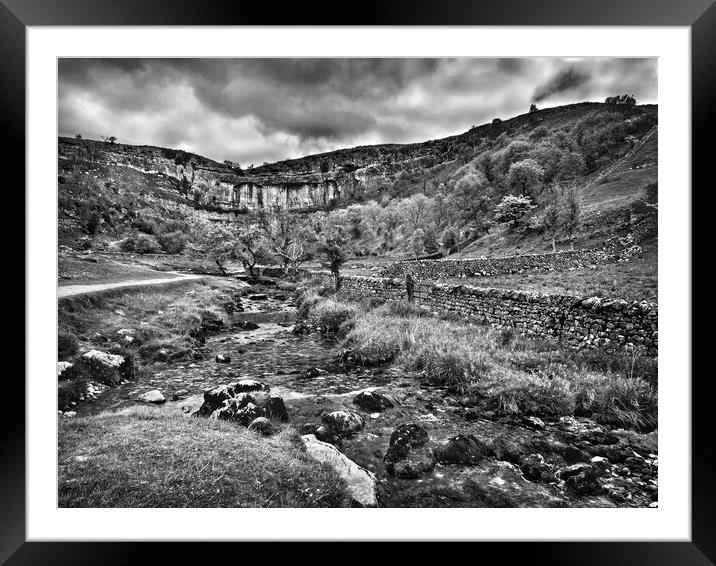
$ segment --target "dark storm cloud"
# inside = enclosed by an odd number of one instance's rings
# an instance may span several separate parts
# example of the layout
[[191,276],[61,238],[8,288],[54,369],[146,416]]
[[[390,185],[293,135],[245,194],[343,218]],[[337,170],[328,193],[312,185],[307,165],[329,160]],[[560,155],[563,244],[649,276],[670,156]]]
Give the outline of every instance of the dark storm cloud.
[[219,160],[232,159],[246,164],[301,156],[310,153],[372,143],[408,143],[455,134],[496,117],[507,118],[525,112],[534,97],[548,105],[585,100],[603,100],[605,96],[623,92],[635,93],[640,102],[656,102],[656,59],[457,58],[450,59],[285,59],[61,59],[59,63],[59,127],[61,136],[81,133],[89,138],[115,134],[121,141],[184,148]]

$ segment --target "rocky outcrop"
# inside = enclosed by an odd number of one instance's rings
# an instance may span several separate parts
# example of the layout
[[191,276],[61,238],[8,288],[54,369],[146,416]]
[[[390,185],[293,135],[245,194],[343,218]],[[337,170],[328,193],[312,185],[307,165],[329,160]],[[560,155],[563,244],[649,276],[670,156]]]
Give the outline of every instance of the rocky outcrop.
[[67,367],[63,372],[62,377],[69,379],[82,379],[107,385],[118,385],[123,381],[133,379],[136,370],[131,358],[98,350],[90,350],[79,357],[73,365]]
[[271,394],[268,386],[252,380],[242,380],[233,384],[223,385],[205,391],[203,404],[194,412],[193,416],[230,421],[248,427],[252,422],[261,417],[287,422],[290,418],[282,398],[277,395]]

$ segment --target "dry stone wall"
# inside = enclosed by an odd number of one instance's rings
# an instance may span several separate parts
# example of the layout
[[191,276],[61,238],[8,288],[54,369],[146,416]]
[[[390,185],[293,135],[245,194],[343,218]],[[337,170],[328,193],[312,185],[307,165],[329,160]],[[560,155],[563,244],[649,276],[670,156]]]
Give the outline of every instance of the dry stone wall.
[[[498,328],[512,328],[531,337],[554,340],[576,349],[597,348],[610,352],[619,351],[630,343],[649,356],[656,356],[658,349],[658,308],[655,303],[604,299],[598,297],[582,298],[565,295],[543,295],[527,292],[422,282],[415,281],[413,289],[413,301],[418,305],[436,313],[454,313],[471,320]],[[353,276],[342,276],[341,291],[359,298],[374,297],[383,300],[409,300],[405,279]],[[332,283],[331,273],[321,272],[320,277],[327,285]]]
[[608,264],[639,256],[642,248],[635,244],[631,235],[623,238],[612,238],[606,242],[603,249],[579,250],[540,254],[530,254],[496,258],[445,259],[431,260],[398,261],[383,268],[380,272],[381,277],[403,277],[408,274],[417,279],[426,280],[459,277],[481,277],[505,275],[528,272],[543,272]]

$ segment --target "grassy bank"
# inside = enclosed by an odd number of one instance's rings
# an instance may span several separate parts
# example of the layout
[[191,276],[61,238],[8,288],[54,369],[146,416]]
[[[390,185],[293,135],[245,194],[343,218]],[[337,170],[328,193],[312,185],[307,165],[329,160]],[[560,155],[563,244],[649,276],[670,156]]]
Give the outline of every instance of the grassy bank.
[[286,426],[276,436],[264,438],[233,424],[216,420],[197,419],[176,415],[160,415],[150,409],[138,409],[125,413],[107,413],[89,418],[59,419],[59,465],[58,494],[60,507],[336,507],[348,505],[343,485],[334,471],[310,459],[303,450],[295,430]]
[[549,418],[567,415],[590,416],[598,423],[641,430],[653,430],[657,423],[656,361],[633,353],[611,355],[597,351],[577,352],[549,343],[527,339],[507,330],[498,330],[457,321],[427,316],[413,306],[403,303],[390,303],[376,307],[342,301],[333,297],[319,298],[312,292],[306,296],[312,316],[327,328],[340,329],[344,335],[342,346],[344,357],[358,364],[373,365],[393,362],[407,371],[417,372],[427,383],[446,387],[470,398],[472,404],[497,416],[530,415]]
[[193,348],[207,330],[221,328],[227,322],[227,309],[244,290],[233,279],[216,279],[184,281],[160,286],[116,290],[94,295],[84,295],[61,299],[58,304],[58,359],[76,364],[64,373],[59,384],[59,407],[63,410],[82,396],[89,382],[94,380],[93,375],[85,375],[76,362],[83,352],[94,349],[121,355],[131,362],[133,379],[140,375],[142,366],[191,358]]

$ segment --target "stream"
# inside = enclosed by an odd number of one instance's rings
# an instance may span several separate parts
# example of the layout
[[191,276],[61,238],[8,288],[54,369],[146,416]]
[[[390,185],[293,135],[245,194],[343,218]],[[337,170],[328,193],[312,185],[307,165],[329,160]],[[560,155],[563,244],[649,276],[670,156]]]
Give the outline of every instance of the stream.
[[[92,401],[80,403],[75,410],[80,416],[137,405],[137,395],[158,388],[168,400],[152,409],[187,414],[201,405],[204,390],[243,379],[254,379],[266,384],[283,398],[293,426],[299,430],[306,424],[319,423],[322,412],[348,409],[361,414],[366,426],[351,438],[343,439],[340,449],[345,455],[377,476],[381,507],[655,507],[657,499],[658,460],[655,451],[656,432],[644,435],[628,431],[611,431],[585,418],[567,417],[533,426],[517,418],[483,419],[468,410],[460,397],[422,383],[419,376],[388,365],[368,368],[341,363],[337,342],[316,332],[297,336],[291,332],[297,314],[291,298],[270,287],[257,287],[257,292],[268,296],[264,300],[240,299],[245,311],[232,313],[227,331],[208,337],[200,350],[205,358],[186,362],[160,363],[147,367],[141,380],[105,390]],[[417,479],[402,479],[388,475],[383,462],[392,432],[403,423],[417,423],[428,432],[431,446],[437,446],[460,433],[501,446],[500,454],[484,458],[475,464],[437,464],[433,470]],[[575,493],[551,473],[582,461],[599,470],[599,489],[591,493]],[[395,406],[378,413],[365,412],[352,403],[356,394],[369,389],[393,398]],[[525,470],[526,463],[538,460],[538,468],[551,472],[538,479]],[[245,321],[259,324],[258,330],[242,330],[238,325]],[[219,353],[230,357],[230,363],[219,363],[214,359]]]

